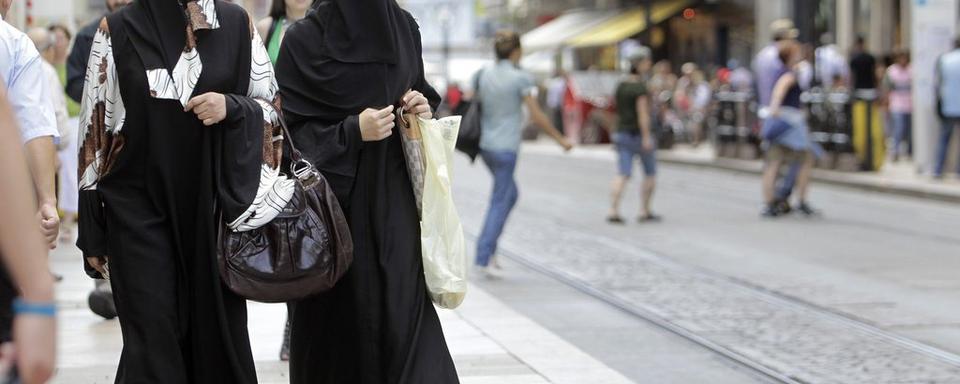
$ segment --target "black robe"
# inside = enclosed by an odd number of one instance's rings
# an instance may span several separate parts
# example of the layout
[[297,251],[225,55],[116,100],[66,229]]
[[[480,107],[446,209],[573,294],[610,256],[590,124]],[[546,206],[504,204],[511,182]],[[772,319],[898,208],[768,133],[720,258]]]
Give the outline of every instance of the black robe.
[[290,125],[295,143],[328,179],[348,218],[355,246],[354,262],[345,276],[331,291],[297,303],[293,317],[291,343],[291,384],[384,384],[388,383],[431,384],[458,383],[457,373],[447,347],[436,311],[427,294],[422,263],[418,214],[402,151],[399,132],[380,142],[362,142],[357,115],[369,107],[378,108],[397,104],[409,88],[425,94],[434,108],[439,104],[439,96],[424,79],[418,26],[410,15],[400,9],[399,28],[408,28],[388,35],[397,39],[395,63],[375,62],[345,62],[332,58],[324,45],[324,31],[336,7],[327,3],[288,29],[277,63],[277,74],[285,117]]
[[[251,204],[256,194],[261,166],[267,154],[263,136],[275,128],[264,122],[264,108],[250,96],[253,81],[253,51],[258,46],[246,12],[241,7],[219,1],[207,0],[200,3],[216,9],[216,23],[192,12],[192,24],[202,24],[187,35],[187,48],[173,52],[196,52],[203,67],[191,93],[151,79],[150,69],[168,73],[171,62],[158,43],[148,40],[152,33],[184,33],[183,29],[152,28],[144,1],[133,4],[103,20],[95,42],[84,97],[80,159],[81,203],[78,245],[86,256],[108,256],[111,280],[124,342],[116,383],[211,384],[251,384],[257,381],[247,330],[246,302],[221,285],[215,261],[216,211],[233,218]],[[213,126],[205,127],[193,112],[185,112],[181,100],[162,97],[166,92],[181,93],[185,98],[213,91],[227,95],[227,119]],[[182,7],[169,10],[184,25]],[[100,276],[87,265],[88,274]]]

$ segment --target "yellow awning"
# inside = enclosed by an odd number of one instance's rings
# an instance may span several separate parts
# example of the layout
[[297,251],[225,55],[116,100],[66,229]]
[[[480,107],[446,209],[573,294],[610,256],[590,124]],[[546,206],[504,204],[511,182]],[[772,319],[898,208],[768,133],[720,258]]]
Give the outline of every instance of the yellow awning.
[[[575,47],[599,46],[617,43],[637,34],[646,29],[645,8],[634,8],[601,24],[567,40],[567,45]],[[655,23],[659,23],[678,13],[690,4],[690,1],[671,1],[653,5],[651,20]]]

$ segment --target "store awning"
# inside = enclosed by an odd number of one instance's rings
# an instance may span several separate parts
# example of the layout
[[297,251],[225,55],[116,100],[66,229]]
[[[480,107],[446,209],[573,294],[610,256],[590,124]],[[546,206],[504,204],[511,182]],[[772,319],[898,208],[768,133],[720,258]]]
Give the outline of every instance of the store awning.
[[524,50],[528,52],[555,49],[561,46],[566,40],[586,31],[616,16],[617,12],[599,11],[571,11],[524,34],[521,39]]
[[[635,8],[627,11],[568,39],[565,44],[576,47],[602,46],[617,43],[637,34],[646,29],[645,8]],[[652,21],[656,24],[668,19],[681,11],[691,3],[690,1],[671,1],[652,5]]]

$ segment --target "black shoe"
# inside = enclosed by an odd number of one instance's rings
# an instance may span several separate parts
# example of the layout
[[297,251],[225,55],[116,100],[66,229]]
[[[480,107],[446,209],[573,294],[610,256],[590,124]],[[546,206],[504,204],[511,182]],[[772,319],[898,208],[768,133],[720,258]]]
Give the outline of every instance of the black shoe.
[[819,212],[814,209],[808,204],[805,202],[801,202],[796,209],[804,215],[809,217],[812,216],[818,216]]
[[787,200],[778,200],[773,203],[773,208],[776,212],[778,216],[786,215],[791,213],[793,209]]
[[88,304],[91,310],[91,311],[107,320],[110,320],[117,317],[117,313],[112,292],[108,291],[94,290],[88,295]]
[[612,215],[607,217],[606,221],[611,224],[615,224],[620,225],[624,224],[624,221],[622,217],[618,215]]
[[774,218],[778,216],[779,216],[779,214],[775,207],[772,205],[764,205],[759,215],[763,218]]

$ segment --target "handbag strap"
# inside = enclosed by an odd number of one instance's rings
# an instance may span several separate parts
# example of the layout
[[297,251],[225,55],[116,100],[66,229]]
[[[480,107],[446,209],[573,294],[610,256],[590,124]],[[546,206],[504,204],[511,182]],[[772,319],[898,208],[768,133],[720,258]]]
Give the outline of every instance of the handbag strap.
[[284,142],[288,144],[291,150],[291,160],[294,162],[298,162],[303,159],[302,154],[296,147],[293,142],[292,136],[289,131],[288,127],[286,123],[281,110],[273,103],[266,103],[273,109],[277,116],[277,120],[278,120],[282,130],[283,138]]
[[291,134],[283,116],[281,109],[277,107],[274,103],[268,103],[275,112],[281,128],[283,136],[283,141],[290,147],[290,172],[303,184],[305,189],[309,189],[316,185],[320,177],[319,171],[307,160],[303,156],[301,152],[296,148]]

